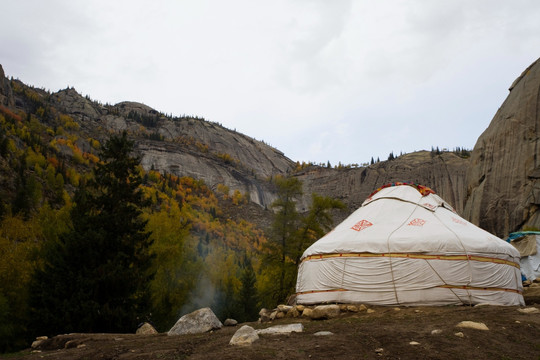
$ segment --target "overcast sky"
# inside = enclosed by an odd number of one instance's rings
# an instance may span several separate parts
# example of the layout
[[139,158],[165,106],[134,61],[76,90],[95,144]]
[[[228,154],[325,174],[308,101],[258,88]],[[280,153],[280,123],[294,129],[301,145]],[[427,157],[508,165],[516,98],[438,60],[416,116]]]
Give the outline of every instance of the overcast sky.
[[3,0],[0,27],[0,61],[7,76],[55,92],[68,86],[103,103],[139,101],[167,114],[200,116],[270,144],[295,161],[362,163],[378,157],[384,161],[390,152],[396,154],[431,148],[472,147],[508,94],[508,87],[523,70],[540,56],[540,0],[271,0],[169,0],[84,1],[66,0]]

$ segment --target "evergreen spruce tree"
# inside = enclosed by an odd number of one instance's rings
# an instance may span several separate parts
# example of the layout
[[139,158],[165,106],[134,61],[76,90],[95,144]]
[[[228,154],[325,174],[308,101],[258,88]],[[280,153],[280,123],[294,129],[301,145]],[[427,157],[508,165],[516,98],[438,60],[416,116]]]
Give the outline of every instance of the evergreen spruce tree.
[[257,305],[257,291],[255,286],[256,280],[256,276],[251,261],[245,253],[240,281],[242,285],[238,297],[238,307],[241,313],[238,319],[240,322],[253,321],[257,319],[258,312]]
[[297,231],[299,219],[299,215],[296,209],[296,200],[302,193],[302,184],[296,177],[284,178],[278,177],[274,180],[277,187],[277,198],[272,204],[272,208],[276,210],[272,224],[270,240],[267,246],[269,251],[265,260],[267,264],[274,267],[277,271],[275,275],[275,286],[271,291],[270,297],[277,302],[284,301],[290,293],[290,289],[294,285],[296,268],[294,263],[289,261],[291,249],[296,242],[294,238]]
[[94,179],[80,186],[75,197],[75,204],[71,212],[72,229],[57,242],[47,244],[43,257],[43,267],[37,270],[32,282],[31,304],[33,311],[33,323],[31,328],[39,334],[52,335],[69,332],[131,332],[147,313],[148,299],[147,287],[152,276],[149,271],[151,261],[149,233],[145,231],[146,221],[141,219],[142,209],[146,204],[139,186],[142,180],[137,169],[139,158],[131,156],[133,145],[124,132],[121,136],[112,136],[103,148],[100,155],[102,161],[94,170]]

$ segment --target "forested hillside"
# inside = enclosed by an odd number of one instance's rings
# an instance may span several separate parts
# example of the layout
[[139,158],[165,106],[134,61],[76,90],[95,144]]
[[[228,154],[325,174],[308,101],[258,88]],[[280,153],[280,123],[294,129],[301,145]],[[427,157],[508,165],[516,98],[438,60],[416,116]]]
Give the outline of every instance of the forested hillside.
[[[140,220],[148,236],[151,261],[148,269],[149,279],[144,296],[148,298],[148,306],[129,322],[152,321],[160,331],[165,331],[184,313],[202,306],[211,306],[221,319],[233,317],[240,321],[255,320],[259,307],[276,305],[293,293],[298,260],[303,249],[331,228],[332,222],[327,210],[344,207],[340,202],[315,195],[309,208],[302,214],[297,213],[296,200],[302,193],[302,185],[297,179],[274,175],[265,180],[274,193],[275,201],[268,205],[274,210],[254,209],[249,194],[231,190],[226,184],[218,184],[211,188],[202,180],[150,168],[146,170],[139,163],[130,171],[141,180],[138,190],[146,201],[140,207]],[[58,95],[28,86],[17,80],[8,80],[1,76],[0,100],[0,335],[2,351],[27,346],[32,336],[41,335],[35,325],[36,314],[45,316],[35,301],[37,288],[48,281],[51,248],[62,253],[80,229],[82,201],[81,192],[107,186],[95,170],[108,164],[103,152],[107,144],[121,133],[134,140],[133,127],[122,128],[89,126],[83,110],[72,108],[67,114]],[[55,319],[57,328],[40,328],[41,332],[86,331],[108,331],[102,328],[86,328],[79,320],[91,315],[74,313],[68,300],[52,297],[56,305],[72,318]],[[100,221],[93,221],[90,230],[95,232],[95,236],[84,235],[92,253],[109,256],[94,249],[107,243],[107,235],[100,230]],[[139,131],[162,142],[158,129],[149,133],[143,125],[150,118],[131,113],[131,117],[140,123]],[[220,155],[219,151],[194,140],[181,145]],[[81,250],[83,258],[77,264],[66,265],[66,274],[86,266],[84,262],[92,255]],[[52,282],[60,287],[77,289],[80,281],[67,278]],[[244,168],[242,164],[221,152],[222,161],[228,166]],[[256,225],[250,219],[254,212],[267,218]],[[94,217],[104,210],[89,208],[88,216]],[[142,155],[135,145],[132,154],[140,162]],[[134,328],[114,329],[133,333]],[[105,276],[96,271],[91,277]],[[117,111],[111,106],[104,105],[111,112]]]

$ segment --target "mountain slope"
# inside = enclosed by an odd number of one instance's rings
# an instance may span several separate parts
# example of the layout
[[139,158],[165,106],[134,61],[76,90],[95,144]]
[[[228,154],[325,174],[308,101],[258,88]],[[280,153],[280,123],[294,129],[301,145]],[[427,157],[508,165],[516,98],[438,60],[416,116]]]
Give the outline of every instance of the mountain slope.
[[540,205],[540,58],[525,70],[510,87],[510,93],[496,113],[489,126],[479,138],[474,148],[471,159],[471,166],[467,174],[467,202],[465,208],[465,217],[486,230],[503,237],[524,227],[540,228],[540,214],[538,210]]

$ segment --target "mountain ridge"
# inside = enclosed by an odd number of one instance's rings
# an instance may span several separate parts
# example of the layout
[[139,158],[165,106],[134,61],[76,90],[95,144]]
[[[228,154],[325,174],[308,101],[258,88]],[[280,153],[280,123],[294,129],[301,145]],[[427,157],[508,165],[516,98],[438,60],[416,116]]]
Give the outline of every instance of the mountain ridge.
[[[360,167],[329,168],[312,164],[300,164],[288,158],[279,150],[246,135],[226,128],[219,124],[192,116],[174,117],[163,114],[147,105],[130,101],[124,101],[114,105],[98,103],[69,88],[50,94],[43,90],[34,90],[72,118],[80,127],[81,134],[90,134],[102,141],[113,132],[128,131],[136,143],[136,149],[141,155],[143,169],[202,179],[214,192],[220,187],[244,194],[250,202],[268,209],[276,197],[275,187],[270,180],[276,176],[294,176],[303,182],[304,195],[297,204],[300,211],[308,207],[313,192],[340,199],[347,205],[348,213],[354,211],[373,190],[387,183],[398,181],[417,182],[432,188],[468,220],[502,237],[523,226],[540,227],[540,218],[537,211],[540,205],[536,199],[540,198],[535,167],[528,166],[539,156],[538,107],[540,77],[536,75],[540,66],[536,60],[510,86],[510,93],[488,128],[479,138],[470,158],[456,152],[421,151]],[[26,106],[12,89],[10,83],[23,88],[27,86],[18,80],[7,80],[0,64],[0,105],[15,111]],[[92,151],[92,147],[85,140],[83,135],[76,144],[84,151]],[[499,124],[518,124],[525,132],[510,130]],[[520,140],[511,140],[512,135],[526,139],[527,146],[515,146]],[[513,201],[511,191],[524,191],[519,201]],[[492,151],[494,143],[502,144],[496,153]],[[348,214],[337,214],[337,221],[342,219]],[[480,185],[486,181],[491,185],[486,189]],[[500,116],[505,116],[510,121],[500,121]],[[489,216],[482,216],[484,209]],[[525,104],[521,112],[519,104]]]

